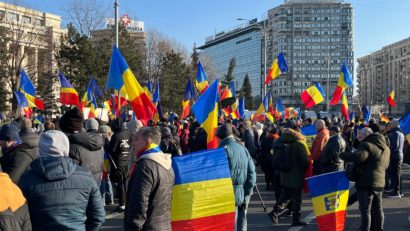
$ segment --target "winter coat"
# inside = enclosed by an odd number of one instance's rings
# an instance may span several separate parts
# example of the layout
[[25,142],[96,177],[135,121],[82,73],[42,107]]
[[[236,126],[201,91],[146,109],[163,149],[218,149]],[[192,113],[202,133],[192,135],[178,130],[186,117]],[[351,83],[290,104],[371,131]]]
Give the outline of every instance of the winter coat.
[[17,184],[19,182],[20,178],[24,172],[28,170],[32,161],[39,157],[38,153],[30,146],[26,143],[23,143],[6,151],[3,155],[1,160],[2,170],[9,175],[13,183]]
[[314,140],[312,145],[312,149],[311,154],[312,154],[312,158],[314,161],[319,160],[320,156],[321,153],[325,145],[329,139],[329,131],[327,128],[323,128],[319,130]]
[[19,185],[28,202],[30,214],[33,230],[45,231],[66,230],[99,230],[105,219],[105,213],[99,189],[89,169],[77,165],[71,158],[61,157],[52,157],[50,158],[39,158],[32,163],[32,168],[22,176]]
[[320,156],[320,169],[322,173],[326,173],[343,170],[344,168],[344,163],[342,159],[340,159],[340,153],[345,152],[347,144],[346,143],[344,139],[340,134],[333,135],[335,136],[330,137]]
[[21,191],[18,186],[14,184],[6,173],[0,173],[0,186],[1,184],[0,193],[0,230],[5,231],[32,231],[29,213],[26,201]]
[[341,153],[340,156],[344,161],[352,162],[356,165],[359,170],[359,174],[358,178],[356,182],[356,188],[360,189],[382,191],[385,185],[385,173],[387,168],[389,164],[390,156],[390,150],[386,143],[384,136],[378,133],[368,135],[359,145],[355,153],[347,152]]
[[182,152],[184,153],[188,153],[189,147],[189,136],[190,132],[189,129],[183,129],[181,132],[180,140],[180,144]]
[[24,128],[26,129],[22,129],[19,134],[20,138],[22,141],[22,143],[27,144],[27,145],[30,150],[31,148],[33,153],[38,153],[39,149],[38,150],[40,134],[39,135],[32,130],[34,129],[28,128]]
[[261,153],[260,157],[258,161],[261,165],[262,168],[264,172],[268,171],[272,171],[273,172],[272,160],[273,154],[273,147],[275,140],[279,137],[277,134],[273,135],[269,133],[268,133],[263,137],[261,137]]
[[290,129],[284,129],[282,134],[276,141],[274,145],[274,149],[275,151],[275,146],[279,146],[285,144],[290,144],[290,152],[292,163],[292,168],[287,172],[280,172],[281,181],[283,188],[292,189],[302,189],[304,185],[305,173],[308,166],[308,161],[307,144],[306,146],[301,143],[306,142],[305,137],[300,133],[294,130]]
[[70,143],[70,148],[69,157],[75,160],[78,165],[86,167],[92,172],[94,178],[98,185],[100,184],[103,170],[104,166],[104,141],[100,134],[96,132],[87,132],[83,133],[73,134],[68,136]]
[[249,127],[250,128],[246,128],[244,132],[243,141],[245,142],[245,146],[248,150],[251,157],[256,158],[256,150],[255,139],[253,129]]
[[115,163],[118,167],[127,166],[128,158],[130,150],[129,138],[129,134],[128,130],[122,129],[119,131],[115,132],[112,136],[109,144],[107,148],[108,153],[109,152]]
[[403,159],[403,155],[404,145],[405,138],[403,133],[400,128],[397,127],[390,131],[389,138],[390,144],[391,158],[399,159]]
[[124,230],[126,231],[130,230],[134,231],[145,230],[171,230],[171,207],[172,191],[175,179],[174,173],[171,164],[171,155],[160,152],[143,155],[137,162],[136,169],[131,176],[128,185],[126,204],[124,218]]
[[253,160],[248,151],[244,146],[236,142],[234,136],[229,136],[222,140],[219,147],[223,147],[226,149],[231,175],[232,182],[234,189],[235,201],[235,205],[239,206],[245,203],[245,197],[250,196],[253,192],[253,188],[256,183],[256,177],[255,166]]
[[190,132],[189,136],[189,148],[191,153],[194,152],[204,150],[208,149],[207,148],[207,134],[203,128],[199,127],[194,130],[194,132]]
[[163,138],[160,143],[160,145],[159,145],[162,152],[171,154],[173,158],[175,156],[180,156],[182,155],[182,151],[181,148],[178,143],[172,136],[168,136],[168,137]]

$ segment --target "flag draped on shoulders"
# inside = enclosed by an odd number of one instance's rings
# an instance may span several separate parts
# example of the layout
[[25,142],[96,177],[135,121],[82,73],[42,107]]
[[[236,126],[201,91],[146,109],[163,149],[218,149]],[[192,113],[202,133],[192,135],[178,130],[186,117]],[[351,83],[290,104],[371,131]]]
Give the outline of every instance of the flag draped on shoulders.
[[386,100],[389,105],[393,107],[396,107],[396,103],[394,99],[395,97],[395,92],[393,91],[392,90],[388,96],[387,96]]
[[270,69],[265,79],[265,84],[268,84],[273,80],[279,76],[279,75],[288,71],[288,67],[283,53],[281,52],[280,52],[277,57],[272,64]]
[[28,107],[35,107],[39,109],[40,110],[44,110],[45,106],[44,107],[44,102],[40,99],[36,97],[35,96],[35,88],[33,84],[26,73],[24,69],[21,70],[20,79],[20,91],[23,92],[24,95],[27,100],[28,104]]
[[206,73],[201,63],[202,62],[198,62],[197,69],[196,80],[195,85],[198,90],[200,93],[201,95],[208,87],[208,82]]
[[77,92],[69,82],[63,74],[59,71],[58,74],[59,80],[61,85],[60,92],[60,103],[62,103],[64,105],[74,105],[79,107],[79,97]]
[[225,149],[220,148],[207,151],[199,152],[173,158],[172,164],[175,174],[175,183],[172,194],[171,219],[173,230],[206,230],[213,231],[234,230],[235,216],[235,202],[233,188]]
[[326,95],[323,89],[319,83],[315,83],[315,84],[307,89],[301,93],[301,99],[302,101],[305,105],[307,109],[308,109],[324,101],[326,96]]
[[114,89],[121,92],[124,87],[126,92],[132,108],[136,115],[138,119],[146,121],[152,119],[156,111],[156,107],[152,102],[135,77],[118,48],[114,46],[113,48],[108,78],[107,80],[106,87]]
[[332,99],[329,104],[332,105],[338,104],[343,92],[349,87],[353,86],[353,81],[347,64],[345,63],[344,63],[341,68],[341,72],[339,78],[338,83],[337,85],[334,93]]
[[218,144],[217,138],[215,137],[216,131],[218,124],[218,90],[219,80],[214,80],[204,93],[200,97],[193,106],[192,110],[197,120],[203,127],[207,134],[207,145],[208,149],[217,148]]

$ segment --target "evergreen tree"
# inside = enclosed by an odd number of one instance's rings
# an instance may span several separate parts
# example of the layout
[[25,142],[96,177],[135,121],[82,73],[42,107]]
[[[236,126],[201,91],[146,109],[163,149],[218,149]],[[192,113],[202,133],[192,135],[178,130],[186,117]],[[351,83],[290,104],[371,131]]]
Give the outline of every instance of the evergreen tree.
[[236,65],[236,59],[235,57],[230,60],[227,74],[224,75],[224,79],[221,82],[223,89],[226,85],[230,84],[228,83],[234,79],[234,77],[233,72]]
[[[7,62],[11,59],[11,56],[7,48],[7,44],[11,43],[10,31],[8,28],[4,27],[0,27],[0,54],[2,54],[2,58],[0,58],[0,83],[2,87],[0,87],[0,96],[2,100],[0,102],[0,112],[3,112],[8,111],[9,108],[7,104],[8,103],[6,99],[10,98],[10,91],[6,89],[11,86],[9,83],[9,78],[14,75],[13,74],[9,67]],[[12,96],[10,100],[14,99],[13,98]]]
[[245,99],[245,107],[246,109],[251,110],[254,108],[252,92],[252,89],[248,74],[247,73],[244,79],[240,94],[242,98],[242,95]]

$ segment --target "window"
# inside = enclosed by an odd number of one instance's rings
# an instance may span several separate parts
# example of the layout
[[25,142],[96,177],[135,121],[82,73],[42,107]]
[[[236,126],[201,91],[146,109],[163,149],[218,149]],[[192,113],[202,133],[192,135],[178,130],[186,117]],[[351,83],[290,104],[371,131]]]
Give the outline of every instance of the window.
[[41,19],[35,19],[34,21],[34,25],[41,26],[45,25],[44,24],[44,21]]
[[3,20],[5,17],[5,11],[0,10],[0,20]]
[[22,18],[22,22],[26,24],[31,24],[31,18],[27,16],[23,16]]
[[18,15],[15,13],[8,13],[8,19],[15,22],[18,22]]

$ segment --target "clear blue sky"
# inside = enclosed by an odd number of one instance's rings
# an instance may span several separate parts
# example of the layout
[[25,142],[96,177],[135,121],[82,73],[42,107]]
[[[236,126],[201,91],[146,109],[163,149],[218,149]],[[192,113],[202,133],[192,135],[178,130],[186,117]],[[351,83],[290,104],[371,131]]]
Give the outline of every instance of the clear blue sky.
[[[145,22],[146,30],[154,28],[184,44],[187,48],[191,48],[193,44],[202,45],[206,37],[211,35],[216,31],[228,29],[240,24],[235,18],[261,18],[270,9],[283,3],[283,0],[209,0],[205,1],[185,0],[159,0],[155,1],[151,0],[119,0],[120,4],[120,15],[127,12],[131,17],[139,19]],[[352,0],[344,2],[352,2],[354,9],[354,43],[355,59],[378,49],[385,45],[410,37],[410,0]],[[22,3],[30,6],[38,10],[62,15],[64,20],[65,13],[62,6],[65,4],[65,0],[23,0]],[[115,0],[98,0],[107,4],[112,5]],[[63,27],[68,23],[65,19]]]

